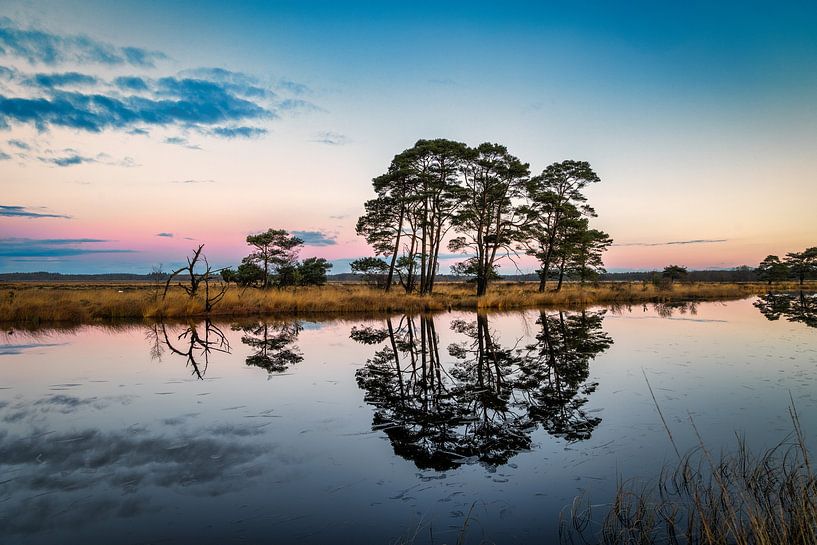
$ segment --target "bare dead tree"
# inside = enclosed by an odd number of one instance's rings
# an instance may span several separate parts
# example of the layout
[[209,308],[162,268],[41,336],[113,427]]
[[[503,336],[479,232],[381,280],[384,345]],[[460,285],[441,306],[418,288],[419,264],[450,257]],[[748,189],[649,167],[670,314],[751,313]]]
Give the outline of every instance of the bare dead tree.
[[188,272],[190,286],[188,286],[179,281],[178,285],[183,288],[190,298],[193,298],[196,294],[202,279],[200,274],[196,274],[195,269],[197,262],[201,256],[204,244],[200,244],[194,252],[192,259],[187,256],[187,266],[179,268],[171,273],[166,282],[163,295],[163,299],[165,298],[169,289],[170,285],[174,278],[185,271]]
[[[226,293],[228,285],[227,283],[221,281],[220,273],[223,268],[213,272],[206,257],[207,256],[202,256],[205,264],[205,272],[203,276],[203,280],[205,288],[205,312],[209,313],[216,304],[221,301]],[[211,294],[210,284],[214,280],[218,281],[218,285]]]
[[[179,282],[178,286],[186,292],[191,299],[195,297],[199,291],[200,287],[203,283],[205,295],[205,312],[209,313],[217,303],[223,299],[227,289],[227,284],[221,281],[220,273],[222,269],[213,270],[203,252],[204,243],[195,248],[192,258],[187,256],[187,266],[179,268],[170,274],[165,284],[163,295],[164,299],[174,278],[187,271],[188,278],[187,283]],[[200,260],[204,265],[204,272],[197,272],[196,267]],[[218,286],[211,290],[212,282],[217,282]]]
[[177,348],[171,341],[164,323],[161,324],[161,330],[164,337],[164,343],[172,353],[185,357],[188,365],[192,367],[192,374],[202,380],[207,369],[211,352],[230,353],[231,349],[229,341],[221,329],[214,325],[208,320],[204,321],[204,336],[199,334],[195,325],[188,326],[182,333],[177,336],[177,341],[187,341],[187,346],[183,349]]

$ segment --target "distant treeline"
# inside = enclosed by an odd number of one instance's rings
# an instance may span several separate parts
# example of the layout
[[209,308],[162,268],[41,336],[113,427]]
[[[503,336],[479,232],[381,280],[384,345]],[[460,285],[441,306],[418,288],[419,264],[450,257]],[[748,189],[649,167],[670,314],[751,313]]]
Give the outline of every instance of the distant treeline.
[[[137,274],[118,273],[102,274],[66,274],[47,272],[32,272],[28,273],[0,273],[0,282],[74,282],[97,283],[136,282],[153,282],[166,280],[167,274],[162,272],[160,277],[155,273],[141,275]],[[742,267],[732,270],[713,270],[689,271],[685,280],[701,282],[745,282],[760,281],[759,277],[755,270],[750,267]],[[661,271],[635,272],[602,273],[599,277],[599,281],[651,281],[655,275],[660,275]],[[497,281],[524,282],[539,282],[540,278],[537,274],[525,274],[523,275],[500,275]],[[361,275],[352,273],[327,274],[328,282],[358,282],[362,280]],[[463,282],[473,277],[468,276],[450,275],[443,274],[438,276],[438,280],[442,282]]]

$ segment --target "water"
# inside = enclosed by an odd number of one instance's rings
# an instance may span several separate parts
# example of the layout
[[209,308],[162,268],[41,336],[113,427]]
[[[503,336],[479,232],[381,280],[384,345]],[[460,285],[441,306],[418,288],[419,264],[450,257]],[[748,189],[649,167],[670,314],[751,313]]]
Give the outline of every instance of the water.
[[559,514],[580,493],[600,504],[609,499],[618,478],[654,478],[661,465],[675,458],[648,387],[646,377],[681,450],[697,444],[690,417],[710,448],[732,447],[735,431],[744,433],[751,448],[771,447],[791,430],[786,411],[793,397],[806,431],[817,425],[817,335],[814,300],[794,298],[690,305],[589,309],[583,312],[533,311],[479,316],[466,312],[371,320],[242,322],[110,327],[88,326],[68,330],[18,331],[0,338],[0,543],[31,543],[387,543],[418,532],[415,543],[453,543],[467,517],[469,542],[548,543],[557,539]]

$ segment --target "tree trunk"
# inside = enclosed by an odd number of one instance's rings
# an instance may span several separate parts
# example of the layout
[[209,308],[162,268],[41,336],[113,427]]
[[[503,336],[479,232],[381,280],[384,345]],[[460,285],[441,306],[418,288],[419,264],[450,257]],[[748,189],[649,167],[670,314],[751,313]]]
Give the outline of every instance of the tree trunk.
[[561,290],[563,282],[564,274],[565,262],[565,258],[563,258],[560,265],[559,276],[557,287],[555,291],[558,292]]
[[399,247],[402,230],[402,226],[404,215],[405,205],[401,206],[396,240],[392,257],[390,264],[385,288],[385,292],[391,291],[390,290],[392,283]]
[[477,287],[477,291],[476,295],[479,297],[485,295],[487,288],[487,277],[486,279],[483,272],[482,274],[478,275],[476,283]]

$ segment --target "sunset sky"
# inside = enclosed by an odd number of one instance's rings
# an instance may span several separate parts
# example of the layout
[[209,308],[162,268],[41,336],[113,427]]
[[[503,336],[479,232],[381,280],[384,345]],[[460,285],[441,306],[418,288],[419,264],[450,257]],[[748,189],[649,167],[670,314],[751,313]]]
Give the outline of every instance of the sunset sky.
[[385,171],[392,157],[421,138],[448,138],[474,145],[487,141],[501,143],[538,173],[550,163],[567,159],[588,160],[603,181],[587,192],[599,215],[593,222],[616,240],[604,259],[609,270],[644,270],[676,263],[697,269],[755,265],[769,253],[782,254],[817,243],[817,3],[701,2],[253,2],[33,1],[2,0],[0,7],[0,271],[146,272],[159,263],[170,269],[199,241],[216,265],[236,264],[247,251],[245,236],[272,227],[295,231],[308,242],[302,256],[318,255],[336,262],[334,272],[347,272],[349,260],[372,253],[353,228],[365,200],[371,197],[371,178]]

